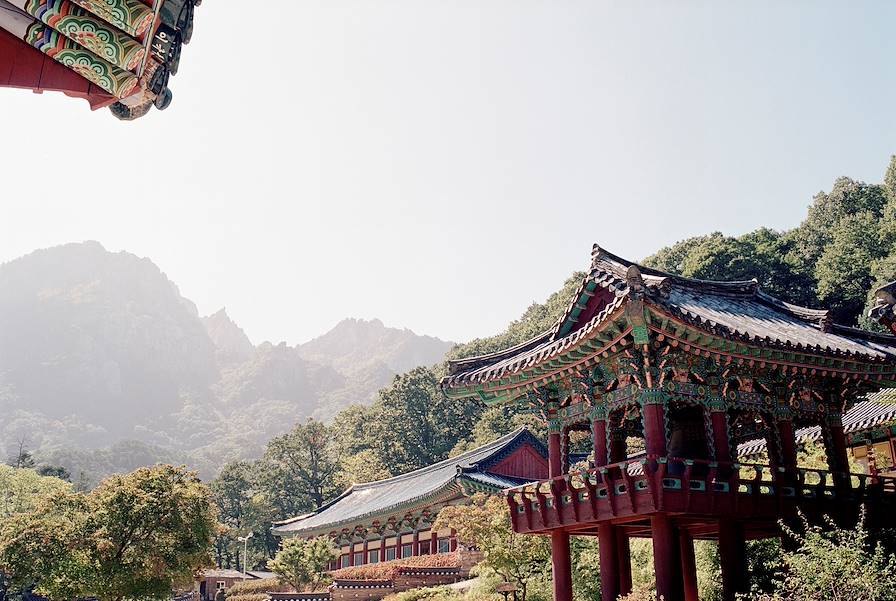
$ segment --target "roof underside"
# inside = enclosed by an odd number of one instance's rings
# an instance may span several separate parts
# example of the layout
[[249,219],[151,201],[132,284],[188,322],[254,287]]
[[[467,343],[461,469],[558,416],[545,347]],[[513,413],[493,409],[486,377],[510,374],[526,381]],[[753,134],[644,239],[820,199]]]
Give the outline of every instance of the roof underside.
[[354,485],[333,501],[310,515],[281,524],[273,529],[275,534],[290,534],[322,530],[349,525],[363,518],[402,509],[427,499],[451,486],[460,478],[466,478],[487,487],[502,489],[518,485],[520,481],[488,472],[488,466],[525,443],[533,445],[546,457],[543,445],[527,430],[523,428],[481,447],[421,469],[388,479],[364,484]]
[[524,372],[530,368],[545,364],[586,339],[612,325],[631,300],[634,286],[650,314],[684,323],[690,328],[745,345],[861,362],[893,365],[896,360],[896,337],[873,333],[832,323],[829,312],[792,305],[763,293],[755,281],[721,282],[690,279],[639,266],[637,281],[628,281],[633,264],[595,246],[590,273],[586,277],[567,311],[554,328],[517,347],[493,354],[449,362],[449,374],[441,383],[446,390],[468,388]]

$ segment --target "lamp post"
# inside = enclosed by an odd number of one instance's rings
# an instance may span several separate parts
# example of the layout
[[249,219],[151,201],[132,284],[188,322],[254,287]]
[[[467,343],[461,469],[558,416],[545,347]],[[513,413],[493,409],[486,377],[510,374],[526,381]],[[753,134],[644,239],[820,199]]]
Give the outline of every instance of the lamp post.
[[242,537],[238,537],[238,541],[244,543],[244,550],[243,577],[244,582],[247,576],[247,550],[248,540],[254,536],[254,532],[249,532],[248,536]]

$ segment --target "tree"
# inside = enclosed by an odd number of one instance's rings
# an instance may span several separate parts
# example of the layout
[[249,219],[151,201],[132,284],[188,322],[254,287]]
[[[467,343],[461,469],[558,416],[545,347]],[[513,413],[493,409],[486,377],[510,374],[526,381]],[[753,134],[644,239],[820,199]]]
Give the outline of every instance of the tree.
[[329,563],[336,555],[337,551],[329,539],[322,537],[313,539],[291,538],[284,539],[281,549],[273,560],[268,562],[269,569],[275,573],[281,581],[293,586],[297,592],[301,592],[307,587],[313,591],[323,580],[325,571]]
[[798,546],[796,550],[783,553],[783,560],[786,570],[784,576],[777,582],[775,599],[791,601],[814,601],[818,600],[845,601],[890,601],[896,598],[896,557],[886,553],[880,544],[872,546],[869,541],[869,535],[864,526],[864,511],[855,529],[840,528],[830,519],[826,519],[824,526],[810,525],[806,519],[802,518],[802,531],[795,531],[784,526],[786,535],[792,538]]
[[449,506],[442,509],[433,525],[433,529],[454,528],[461,543],[473,545],[482,551],[484,558],[480,566],[496,573],[507,581],[515,583],[521,595],[521,601],[525,601],[530,584],[535,580],[546,577],[550,568],[551,547],[548,539],[542,536],[520,535],[513,531],[505,502],[501,497],[476,494],[468,505]]
[[263,459],[264,478],[269,497],[282,516],[295,516],[310,510],[319,508],[336,492],[332,478],[338,468],[338,463],[330,443],[330,434],[325,424],[310,418],[305,424],[299,424],[291,431],[270,441]]
[[68,483],[53,477],[44,477],[29,469],[19,469],[0,464],[0,523],[12,516],[33,511],[43,498],[55,492],[69,491],[71,487]]
[[35,462],[31,453],[26,447],[25,439],[23,437],[19,442],[18,449],[14,455],[9,459],[9,465],[15,468],[26,469],[30,469],[35,467]]
[[365,449],[354,454],[341,456],[339,463],[339,469],[334,477],[334,482],[339,489],[346,489],[352,485],[376,481],[392,477],[391,473],[380,457],[371,450]]
[[215,539],[215,564],[222,568],[242,568],[244,544],[237,542],[237,537],[253,533],[246,548],[249,556],[246,560],[246,569],[262,566],[276,553],[279,542],[270,531],[271,523],[288,516],[279,516],[265,493],[259,477],[259,468],[257,464],[244,461],[237,461],[226,464],[220,473],[209,485],[217,508],[221,526]]
[[478,418],[481,408],[467,400],[450,399],[439,389],[437,376],[431,368],[421,367],[396,377],[390,386],[380,391],[379,398],[372,409],[373,420],[370,424],[372,438],[371,447],[385,464],[391,473],[399,474],[423,467],[446,458],[458,439],[468,434]]
[[9,574],[14,584],[36,583],[36,591],[54,600],[93,596],[103,601],[167,597],[175,584],[190,582],[195,570],[207,565],[216,522],[209,492],[192,473],[183,468],[161,465],[153,468],[142,468],[128,475],[110,477],[91,493],[57,492],[44,497],[34,510],[13,516],[3,522],[0,538],[0,568]]

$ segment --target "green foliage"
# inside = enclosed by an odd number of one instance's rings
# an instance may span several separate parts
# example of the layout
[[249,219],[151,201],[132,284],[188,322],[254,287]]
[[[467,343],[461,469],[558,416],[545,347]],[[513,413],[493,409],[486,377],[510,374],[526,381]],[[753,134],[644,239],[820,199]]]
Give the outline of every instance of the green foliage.
[[316,509],[320,507],[336,492],[332,478],[338,468],[337,460],[329,443],[330,435],[326,426],[321,422],[311,419],[304,424],[299,424],[291,431],[270,441],[264,457],[265,477],[271,485],[278,487],[280,498],[273,499],[285,515],[295,515],[302,509],[309,507]]
[[189,471],[171,466],[158,466],[154,468],[143,468],[129,475],[111,477],[89,494],[58,490],[41,497],[33,510],[13,515],[0,522],[0,569],[7,573],[13,585],[20,587],[36,585],[36,591],[54,600],[94,596],[102,600],[161,598],[168,596],[175,585],[191,581],[194,572],[209,562],[208,554],[216,523],[209,492]]
[[459,601],[464,598],[461,594],[445,586],[438,586],[436,587],[418,588],[390,595],[384,598],[384,601]]
[[239,597],[241,598],[245,595],[274,592],[290,592],[291,586],[287,583],[283,583],[277,578],[259,579],[247,580],[234,583],[227,591],[228,600],[232,597]]
[[324,573],[328,564],[338,553],[329,539],[325,537],[312,539],[290,538],[284,540],[281,549],[273,560],[268,562],[268,568],[275,573],[281,581],[293,586],[296,591],[302,591],[306,587],[313,590],[322,583],[325,577]]
[[896,557],[886,553],[880,544],[871,545],[868,532],[864,528],[864,514],[855,528],[841,529],[829,518],[823,526],[811,525],[803,518],[802,531],[786,530],[799,547],[794,552],[784,552],[783,559],[786,570],[776,587],[776,599],[791,601],[890,601],[896,598]]
[[30,469],[18,469],[0,464],[0,524],[5,519],[17,514],[22,514],[34,511],[41,499],[57,492],[70,491],[71,485],[53,477],[45,477]]
[[505,580],[516,584],[521,601],[526,601],[528,589],[533,581],[544,579],[549,571],[551,550],[548,537],[519,535],[513,531],[505,502],[502,498],[478,494],[473,496],[469,504],[444,507],[439,513],[433,526],[434,529],[455,528],[459,541],[474,546],[483,553],[482,569],[494,572]]

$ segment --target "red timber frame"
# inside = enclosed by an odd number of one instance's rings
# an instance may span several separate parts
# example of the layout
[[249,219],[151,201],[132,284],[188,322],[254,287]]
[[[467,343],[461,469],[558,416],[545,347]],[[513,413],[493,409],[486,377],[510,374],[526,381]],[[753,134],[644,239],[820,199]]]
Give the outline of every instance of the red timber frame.
[[116,98],[78,74],[66,67],[4,30],[0,28],[0,87],[8,87],[25,89],[40,93],[47,91],[62,92],[71,97],[86,99],[93,110],[109,106],[116,102]]
[[[630,267],[628,273],[609,281],[619,288],[622,276],[629,286],[621,299],[610,303],[590,320],[587,333],[532,344],[554,344],[550,351],[531,351],[524,345],[498,356],[494,373],[484,358],[470,359],[441,382],[446,394],[457,398],[475,395],[488,402],[515,402],[524,410],[541,415],[548,425],[550,478],[506,491],[514,531],[551,535],[555,601],[572,601],[570,536],[598,536],[600,549],[602,600],[611,601],[631,590],[630,537],[652,538],[657,597],[669,601],[698,601],[693,540],[718,540],[725,601],[732,601],[748,587],[745,558],[747,540],[782,536],[780,523],[796,521],[799,511],[812,521],[827,515],[842,525],[854,524],[864,504],[868,528],[896,525],[896,478],[850,473],[842,417],[862,395],[896,383],[896,366],[891,359],[867,358],[847,353],[825,355],[823,349],[727,340],[713,330],[703,330],[665,310],[660,300],[648,307],[645,285],[637,268]],[[802,469],[797,462],[796,428],[820,425],[829,469]],[[594,465],[571,465],[569,431],[589,430]],[[738,463],[738,444],[765,437],[768,462]],[[625,443],[634,437],[644,440],[644,454],[628,454]],[[520,352],[519,367],[507,368],[510,351]],[[896,349],[896,339],[881,341]]]

